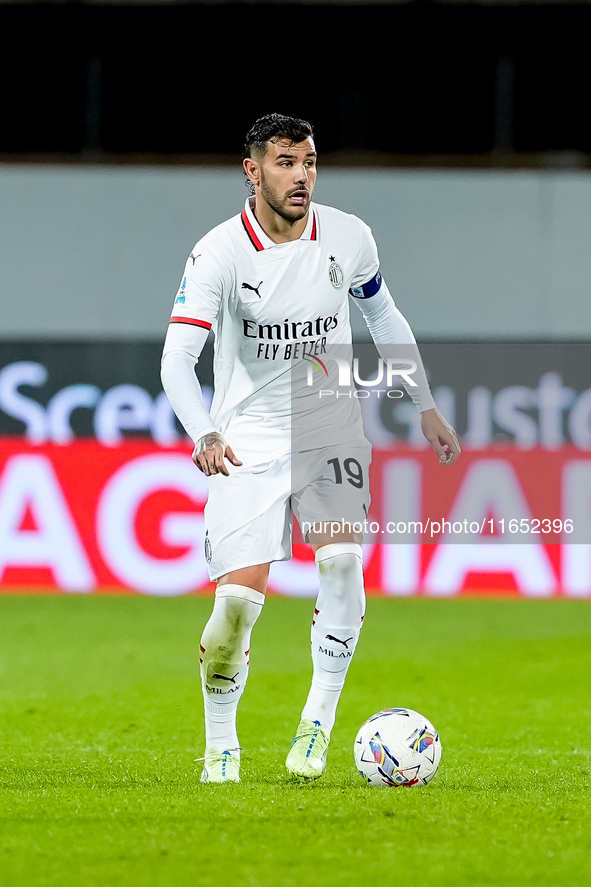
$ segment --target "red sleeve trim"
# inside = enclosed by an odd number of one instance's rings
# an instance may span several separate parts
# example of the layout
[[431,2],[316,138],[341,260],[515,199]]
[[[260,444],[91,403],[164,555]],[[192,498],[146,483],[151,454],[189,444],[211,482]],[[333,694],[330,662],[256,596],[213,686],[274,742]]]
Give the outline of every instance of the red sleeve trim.
[[173,315],[170,319],[170,323],[183,323],[193,325],[209,330],[212,326],[212,324],[205,321],[187,317],[177,316]]

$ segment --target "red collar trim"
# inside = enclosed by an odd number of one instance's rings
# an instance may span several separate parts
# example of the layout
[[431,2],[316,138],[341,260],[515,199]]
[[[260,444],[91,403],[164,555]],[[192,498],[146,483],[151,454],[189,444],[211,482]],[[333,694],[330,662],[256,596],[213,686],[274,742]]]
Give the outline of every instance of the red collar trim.
[[[242,211],[241,216],[241,220],[244,228],[252,244],[257,251],[263,251],[265,247],[256,232],[250,220],[246,207]],[[306,232],[305,230],[300,239],[308,239],[314,241],[318,240],[318,227],[316,210],[312,209],[312,225],[309,237],[306,237]],[[270,243],[268,248],[276,244]],[[306,230],[310,227],[307,224]]]
[[246,209],[243,209],[241,215],[242,223],[248,236],[256,250],[260,251],[264,250],[264,247],[257,235],[247,215]]
[[317,240],[317,218],[316,213],[313,209],[313,225],[311,233],[310,240],[314,241]]

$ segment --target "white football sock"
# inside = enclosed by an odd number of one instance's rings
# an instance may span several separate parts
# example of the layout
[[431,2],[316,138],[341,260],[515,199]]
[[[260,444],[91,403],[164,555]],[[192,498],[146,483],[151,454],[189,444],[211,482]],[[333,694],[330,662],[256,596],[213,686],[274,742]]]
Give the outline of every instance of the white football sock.
[[316,560],[319,570],[320,586],[311,633],[313,672],[312,685],[301,718],[318,722],[330,731],[334,724],[337,706],[363,622],[365,605],[361,546],[355,543],[339,543],[324,545],[316,551]]
[[234,584],[225,584],[216,590],[213,612],[204,630],[200,647],[200,658],[205,717],[206,752],[219,752],[240,747],[236,730],[236,712],[248,675],[251,631],[261,611],[266,595],[251,588]]

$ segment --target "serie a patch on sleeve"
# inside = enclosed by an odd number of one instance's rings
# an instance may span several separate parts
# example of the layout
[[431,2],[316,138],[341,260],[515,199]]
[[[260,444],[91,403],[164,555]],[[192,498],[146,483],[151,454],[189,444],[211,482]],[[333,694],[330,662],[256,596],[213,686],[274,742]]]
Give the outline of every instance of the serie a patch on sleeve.
[[354,287],[349,290],[349,292],[354,298],[363,299],[368,299],[375,295],[380,289],[382,282],[382,277],[379,269],[374,277],[366,283],[359,287]]

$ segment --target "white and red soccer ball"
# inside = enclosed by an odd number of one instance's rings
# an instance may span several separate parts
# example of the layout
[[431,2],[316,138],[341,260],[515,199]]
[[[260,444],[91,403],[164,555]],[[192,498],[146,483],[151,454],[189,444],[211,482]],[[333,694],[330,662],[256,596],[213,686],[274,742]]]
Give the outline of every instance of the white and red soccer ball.
[[434,727],[425,717],[413,710],[404,708],[393,708],[380,711],[365,722],[360,729],[354,742],[354,757],[359,774],[373,787],[423,786],[427,784],[436,773],[441,759],[442,749],[440,738]]

